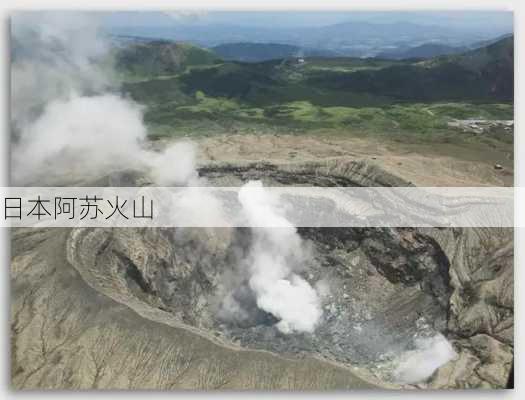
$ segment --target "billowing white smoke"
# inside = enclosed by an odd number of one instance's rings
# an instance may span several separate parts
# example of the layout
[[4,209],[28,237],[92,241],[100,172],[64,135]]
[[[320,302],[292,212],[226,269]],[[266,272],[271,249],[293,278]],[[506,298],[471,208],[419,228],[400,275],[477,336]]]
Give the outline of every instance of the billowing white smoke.
[[255,294],[257,306],[280,320],[276,326],[282,333],[301,332],[313,332],[322,314],[321,304],[319,296],[314,288],[294,271],[301,267],[305,260],[305,251],[300,238],[294,226],[287,221],[275,198],[263,189],[262,182],[248,182],[239,192],[239,200],[252,228],[253,236],[253,242],[249,260],[250,270],[249,286]]
[[190,143],[178,143],[159,153],[146,150],[143,146],[148,134],[143,122],[142,107],[130,100],[116,94],[116,87],[112,83],[112,72],[109,61],[110,46],[99,32],[94,14],[76,13],[23,12],[12,17],[12,40],[13,44],[11,74],[12,94],[11,98],[12,126],[16,132],[17,140],[13,147],[12,160],[12,180],[15,185],[41,183],[47,180],[68,182],[83,178],[95,178],[117,169],[140,168],[150,169],[155,183],[162,185],[176,185],[195,184],[197,177],[195,166],[195,148]]
[[152,177],[158,185],[183,184],[199,186],[199,180],[196,168],[196,146],[192,143],[188,141],[182,141],[169,146],[160,153],[148,153],[145,157],[145,163],[151,167],[152,173]]
[[43,176],[98,176],[115,169],[144,167],[150,168],[153,180],[159,185],[184,184],[196,184],[198,177],[196,169],[196,148],[191,142],[175,143],[160,152],[147,151],[142,146],[148,134],[142,120],[142,110],[136,103],[118,96],[108,94],[89,97],[72,95],[70,99],[51,101],[38,119],[23,129],[18,143],[13,154],[13,178],[15,182],[26,182],[36,175]]
[[109,44],[99,32],[95,14],[67,12],[35,12],[15,12],[11,17],[11,118],[13,123],[19,126],[32,122],[33,117],[45,105],[54,100],[70,98],[72,91],[79,94],[88,93],[99,93],[109,88],[113,79],[110,66],[107,61],[110,50]]
[[137,105],[114,95],[106,95],[87,97],[73,95],[68,99],[61,99],[50,102],[45,108],[42,115],[33,122],[25,126],[21,132],[20,138],[13,155],[13,177],[15,182],[24,182],[36,173],[43,175],[65,173],[80,176],[93,172],[103,172],[114,168],[137,165],[140,161],[137,156],[141,151],[139,144],[146,136],[146,130],[142,122],[140,109]]
[[454,359],[457,355],[452,346],[443,335],[439,334],[428,338],[419,338],[415,340],[416,348],[403,354],[394,373],[394,377],[399,383],[412,384],[424,381],[428,378],[440,367],[449,361]]
[[[97,178],[113,170],[130,168],[149,169],[153,180],[160,185],[202,185],[195,168],[196,160],[195,146],[187,142],[177,143],[158,153],[144,148],[147,135],[142,116],[142,108],[131,100],[121,97],[112,83],[107,63],[109,47],[99,32],[92,16],[84,14],[39,13],[19,13],[12,20],[13,59],[12,70],[12,123],[19,139],[13,149],[12,177],[15,184],[41,183],[48,179],[65,178],[63,182],[88,177]],[[250,258],[249,285],[256,297],[257,306],[280,320],[277,326],[282,332],[312,332],[322,313],[318,293],[296,272],[304,261],[305,251],[294,227],[283,217],[274,200],[267,194],[259,183],[250,183],[247,187],[259,187],[260,193],[241,192],[239,198],[251,223],[257,226],[268,222],[273,226],[282,226],[275,229],[254,228],[254,243]],[[209,221],[221,220],[220,205],[203,190],[196,188],[194,194],[179,204],[182,216],[197,212]]]

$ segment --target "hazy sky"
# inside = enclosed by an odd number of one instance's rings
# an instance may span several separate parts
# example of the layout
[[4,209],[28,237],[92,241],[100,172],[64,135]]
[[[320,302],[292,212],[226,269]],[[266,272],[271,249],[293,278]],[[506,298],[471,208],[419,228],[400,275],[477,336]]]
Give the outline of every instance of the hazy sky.
[[465,11],[405,12],[361,12],[357,11],[349,12],[252,12],[164,12],[123,12],[105,13],[103,17],[104,25],[111,27],[121,26],[167,26],[174,24],[207,25],[211,24],[232,25],[242,25],[266,27],[285,26],[289,27],[300,26],[319,26],[335,24],[355,20],[377,23],[409,22],[424,25],[439,25],[445,27],[462,27],[479,30],[489,25],[512,30],[513,17],[512,12],[500,11]]

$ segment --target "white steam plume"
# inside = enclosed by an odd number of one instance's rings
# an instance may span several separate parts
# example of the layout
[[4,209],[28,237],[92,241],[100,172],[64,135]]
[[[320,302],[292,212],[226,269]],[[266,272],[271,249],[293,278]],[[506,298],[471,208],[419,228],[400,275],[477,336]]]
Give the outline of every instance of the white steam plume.
[[12,17],[11,120],[15,141],[12,154],[12,179],[15,186],[50,180],[62,179],[66,182],[80,178],[96,178],[118,169],[138,168],[149,169],[155,182],[161,185],[176,185],[194,184],[197,179],[195,164],[195,148],[190,143],[178,143],[159,153],[145,150],[143,145],[147,138],[147,132],[143,122],[142,109],[138,104],[117,94],[109,56],[110,46],[98,29],[95,14],[66,12],[19,12]]
[[424,381],[428,378],[440,367],[449,361],[454,359],[457,355],[452,346],[442,334],[438,334],[434,336],[426,338],[419,338],[415,340],[415,344],[416,348],[403,354],[394,373],[394,377],[397,382],[407,384],[412,384]]
[[[248,219],[253,228],[253,242],[249,260],[250,270],[249,286],[255,294],[257,306],[280,320],[276,325],[279,330],[284,333],[301,332],[313,332],[322,314],[321,303],[317,292],[310,284],[295,272],[305,260],[305,251],[300,238],[296,231],[295,227],[288,222],[279,208],[276,199],[263,189],[262,182],[249,182],[239,191],[239,200]],[[266,225],[273,226],[280,226],[277,228],[262,228]]]
[[99,93],[109,88],[112,82],[111,65],[107,62],[110,49],[109,44],[99,32],[94,14],[69,12],[39,12],[15,12],[11,17],[11,121],[18,126],[29,123],[45,104],[53,100],[69,98],[72,91],[79,94],[90,93]]
[[78,176],[86,175],[90,170],[102,172],[125,166],[134,166],[138,164],[137,154],[141,152],[139,144],[146,136],[146,130],[142,123],[140,111],[137,105],[114,95],[106,95],[87,97],[73,95],[68,99],[51,101],[45,108],[43,114],[32,123],[24,127],[13,155],[13,177],[15,182],[25,182],[37,173],[44,176],[52,174],[56,175],[62,171]]
[[152,177],[155,182],[161,186],[173,184],[183,184],[199,186],[199,179],[196,167],[196,147],[192,142],[186,141],[182,141],[169,146],[160,153],[149,153],[145,155],[145,163],[149,165],[152,171]]
[[[44,181],[48,178],[65,178],[66,182],[72,179],[103,176],[114,170],[131,168],[150,169],[153,180],[160,185],[189,185],[202,186],[195,167],[196,152],[194,146],[188,142],[178,143],[158,153],[143,148],[148,135],[142,119],[142,108],[132,101],[117,94],[106,62],[109,48],[97,29],[96,22],[89,14],[21,13],[14,17],[12,23],[13,44],[12,91],[13,126],[17,132],[17,142],[13,149],[13,179],[17,185]],[[246,186],[262,189],[256,196],[241,191],[239,197],[251,223],[257,225],[267,222],[282,229],[254,229],[254,242],[250,257],[249,286],[255,295],[258,307],[280,319],[277,328],[286,333],[295,331],[312,332],[322,313],[318,293],[296,272],[305,259],[305,251],[296,230],[282,215],[273,199],[267,194],[258,182]],[[195,195],[181,203],[181,209],[190,211],[209,209],[209,213],[201,213],[204,219],[221,218],[220,205],[202,194],[206,191],[195,189]]]

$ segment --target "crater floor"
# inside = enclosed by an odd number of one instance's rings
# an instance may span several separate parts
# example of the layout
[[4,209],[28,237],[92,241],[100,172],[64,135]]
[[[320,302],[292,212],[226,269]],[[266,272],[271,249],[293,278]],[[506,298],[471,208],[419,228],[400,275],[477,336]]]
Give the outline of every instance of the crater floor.
[[[438,370],[422,387],[504,387],[510,370],[513,356],[513,248],[511,229],[471,229],[303,228],[297,231],[313,255],[299,273],[313,286],[321,282],[329,288],[322,297],[323,317],[314,332],[284,335],[275,328],[276,317],[256,309],[244,279],[234,268],[250,247],[251,237],[247,229],[17,229],[12,232],[12,383],[17,388],[297,388],[308,389],[398,387],[392,380],[393,361],[405,352],[414,348],[415,339],[441,333],[452,343],[459,356]],[[279,184],[401,186],[408,183],[364,162],[337,163],[284,165],[250,164],[210,164],[199,171],[213,185],[239,185],[250,179],[261,179],[268,185]],[[243,322],[221,319],[221,290],[225,282],[233,282],[253,312]],[[148,185],[147,179],[131,173],[112,178]]]

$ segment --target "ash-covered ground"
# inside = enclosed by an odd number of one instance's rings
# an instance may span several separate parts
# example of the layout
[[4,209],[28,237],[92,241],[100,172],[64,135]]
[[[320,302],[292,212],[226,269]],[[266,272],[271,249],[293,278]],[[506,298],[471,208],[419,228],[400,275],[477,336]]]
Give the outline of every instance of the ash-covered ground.
[[[292,271],[318,293],[321,313],[313,329],[297,329],[287,332],[279,329],[280,317],[259,305],[260,298],[250,283],[252,276],[246,265],[253,247],[255,232],[247,228],[175,228],[171,229],[93,229],[78,233],[70,241],[74,249],[69,254],[70,261],[93,287],[146,315],[159,312],[216,339],[245,349],[266,350],[290,359],[318,358],[370,372],[382,383],[426,383],[431,387],[505,386],[512,359],[512,336],[507,327],[513,313],[503,312],[511,302],[506,285],[512,277],[511,249],[502,242],[511,240],[511,232],[506,230],[382,228],[301,228],[296,231],[308,256]],[[207,167],[201,173],[213,184],[241,185],[246,179],[261,178],[270,186],[273,182],[291,184],[294,177],[301,174],[301,168],[277,166],[268,169],[253,165],[230,169]],[[337,182],[343,178],[355,185],[372,182],[397,183],[396,178],[363,164],[351,164],[345,167],[303,166],[306,175],[321,182]],[[472,341],[486,343],[481,347],[474,346]],[[272,171],[280,178],[272,182]]]
[[[135,290],[154,291],[166,309],[177,314],[185,323],[208,330],[246,348],[261,349],[291,356],[313,355],[349,365],[362,365],[376,370],[382,363],[399,358],[405,352],[414,348],[416,338],[432,338],[439,332],[446,331],[448,303],[452,291],[449,284],[449,261],[435,240],[412,229],[302,228],[298,233],[309,253],[297,273],[319,293],[322,314],[313,331],[284,333],[275,327],[280,319],[257,306],[257,298],[250,286],[250,275],[243,271],[243,261],[248,257],[254,236],[249,228],[207,230],[179,229],[158,232],[173,248],[169,268],[160,267],[154,276],[142,278],[129,258],[122,258],[128,272],[128,280]],[[275,167],[253,166],[232,168],[205,168],[200,172],[214,185],[239,185],[251,179],[263,179],[267,185],[287,184],[358,185],[357,175],[337,173],[327,174],[315,169],[301,173]],[[380,180],[396,180],[391,176],[384,174]],[[384,376],[394,380],[392,369]]]
[[[470,229],[302,228],[293,232],[300,240],[303,255],[290,273],[304,286],[315,290],[321,311],[314,325],[297,325],[289,333],[278,327],[283,318],[254,292],[248,267],[257,232],[244,228],[111,229],[87,228],[80,229],[14,230],[12,245],[12,355],[13,384],[22,388],[104,387],[109,388],[338,388],[399,387],[397,383],[416,381],[421,388],[505,387],[513,360],[513,242],[511,229]],[[211,165],[199,172],[213,184],[238,184],[258,176],[270,185],[273,172],[288,184],[302,172],[319,182],[337,182],[343,178],[355,185],[400,185],[400,180],[365,163],[262,167],[258,165],[221,168]],[[148,184],[148,179],[136,173],[121,173],[99,182],[113,185]],[[28,351],[40,347],[42,352]]]

